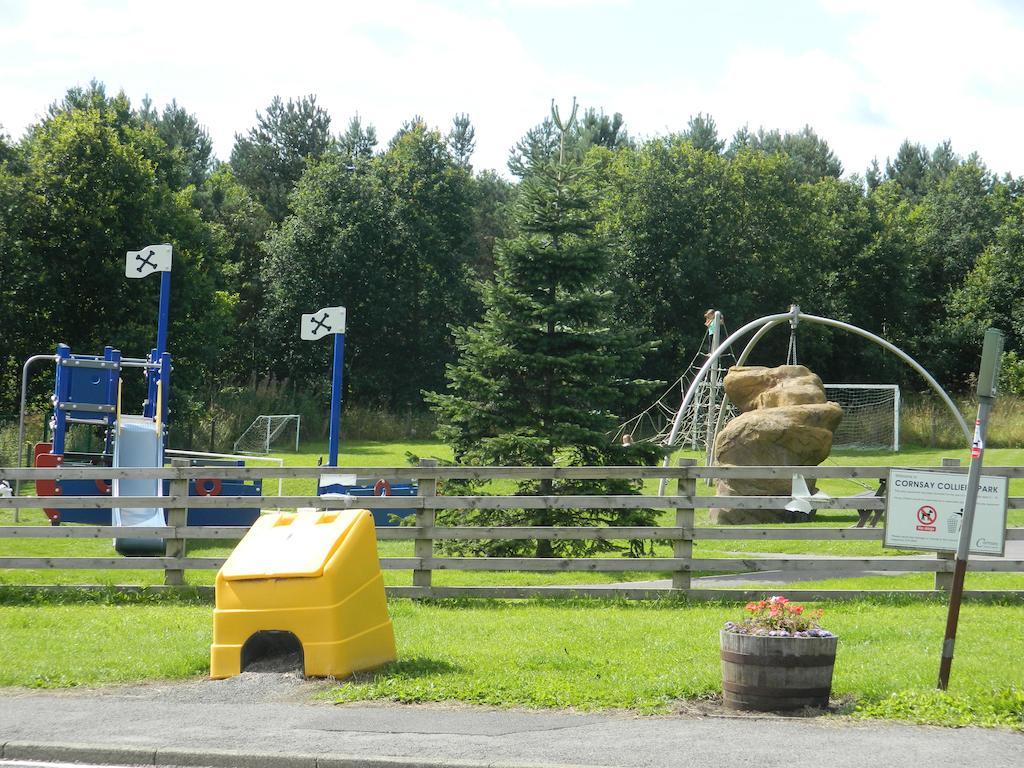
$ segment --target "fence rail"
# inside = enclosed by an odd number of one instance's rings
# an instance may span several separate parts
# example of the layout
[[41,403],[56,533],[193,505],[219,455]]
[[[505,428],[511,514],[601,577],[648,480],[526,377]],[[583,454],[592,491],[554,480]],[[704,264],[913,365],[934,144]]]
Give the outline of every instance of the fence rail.
[[[874,572],[934,573],[934,590],[884,590],[885,594],[933,595],[948,587],[953,566],[950,556],[834,556],[736,553],[735,557],[697,557],[694,542],[719,541],[881,541],[883,528],[695,526],[695,510],[713,507],[783,509],[791,497],[698,496],[697,480],[705,478],[790,479],[796,470],[809,479],[882,479],[890,467],[703,467],[684,461],[674,467],[441,467],[427,459],[414,467],[185,467],[115,469],[98,467],[39,469],[0,468],[0,479],[29,483],[36,480],[161,478],[172,481],[167,497],[118,497],[119,507],[165,507],[168,526],[131,528],[131,537],[155,537],[165,541],[164,557],[92,557],[0,556],[0,570],[163,570],[165,586],[182,585],[186,570],[218,569],[226,558],[188,556],[187,544],[199,540],[238,541],[248,529],[240,526],[186,526],[186,508],[230,508],[413,509],[415,525],[377,528],[378,540],[413,542],[413,556],[380,558],[384,570],[412,570],[412,586],[388,586],[389,594],[419,598],[475,597],[514,598],[542,596],[650,599],[676,595],[697,599],[748,599],[764,593],[758,589],[714,589],[694,587],[694,573],[775,572],[809,581]],[[416,497],[218,496],[187,497],[187,481],[194,479],[313,479],[331,473],[392,480],[413,478],[420,491]],[[674,510],[674,526],[438,526],[436,516],[440,510],[581,509],[649,509]],[[672,557],[443,557],[436,550],[436,542],[495,540],[620,541],[637,539],[667,542],[672,545]],[[675,479],[674,495],[631,495],[461,496],[440,494],[438,484],[448,480],[627,479]],[[628,583],[561,586],[443,586],[432,583],[435,572],[452,570],[541,573],[591,573],[627,573],[670,574],[670,586]],[[5,540],[102,539],[124,535],[126,529],[107,525],[0,525],[0,548]],[[0,497],[0,509],[57,508],[104,508],[115,502],[109,497]],[[813,503],[820,509],[884,510],[885,497],[841,496]],[[1024,573],[1024,560],[1013,557],[971,559],[969,569],[976,572]],[[840,599],[872,594],[870,590],[786,590],[796,599]],[[1023,590],[969,590],[977,597],[1024,598]],[[984,474],[1024,479],[1024,467],[987,467]],[[1006,530],[1007,541],[1024,541],[1024,527]],[[1024,508],[1024,497],[1010,497],[1010,509]],[[941,470],[967,472],[945,461]]]

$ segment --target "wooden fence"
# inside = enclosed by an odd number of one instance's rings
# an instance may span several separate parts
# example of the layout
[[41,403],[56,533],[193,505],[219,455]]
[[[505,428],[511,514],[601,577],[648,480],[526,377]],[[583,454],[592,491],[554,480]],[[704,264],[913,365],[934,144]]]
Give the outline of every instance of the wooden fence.
[[[695,557],[694,541],[736,541],[741,553],[743,541],[881,541],[883,528],[695,526],[696,508],[784,508],[791,497],[697,496],[697,481],[706,478],[791,479],[794,467],[702,467],[684,459],[676,467],[440,467],[430,459],[415,467],[301,467],[186,467],[182,461],[161,469],[118,469],[90,467],[0,470],[0,479],[22,482],[49,479],[161,478],[170,481],[169,496],[118,498],[120,507],[166,507],[167,527],[133,528],[131,535],[160,537],[166,541],[164,557],[0,557],[0,569],[160,569],[169,588],[184,584],[185,570],[219,568],[225,558],[188,556],[189,540],[237,540],[247,532],[243,527],[186,526],[187,508],[414,508],[416,525],[377,528],[378,539],[414,541],[412,557],[381,557],[383,570],[412,570],[412,585],[387,587],[390,595],[417,598],[621,597],[640,600],[682,595],[694,599],[751,599],[781,588],[718,589],[694,586],[693,574],[780,571],[783,577],[806,577],[806,581],[876,572],[934,572],[934,590],[884,590],[884,594],[933,595],[949,586],[952,574],[951,555],[852,557],[770,554],[753,557]],[[414,477],[420,491],[416,497],[349,497],[326,499],[314,496],[238,496],[188,497],[189,479],[317,478],[327,471],[390,480]],[[496,509],[674,509],[674,525],[635,527],[497,527],[437,526],[435,516],[441,510]],[[672,557],[442,557],[435,550],[435,542],[450,540],[503,540],[612,540],[645,539],[672,542]],[[451,496],[438,494],[438,483],[450,480],[670,479],[669,495],[567,496]],[[442,570],[518,572],[579,572],[581,586],[437,586],[432,575]],[[0,539],[111,538],[124,534],[125,528],[81,525],[0,525]],[[22,497],[0,498],[0,509],[109,507],[110,497]],[[888,475],[888,466],[823,466],[798,469],[807,479],[840,478],[875,481]],[[635,586],[630,584],[586,585],[588,573],[643,572],[672,574],[670,587]],[[970,559],[970,571],[1024,573],[1024,560],[1009,557]],[[884,510],[885,498],[846,496],[817,504],[824,509]],[[875,594],[879,591],[784,589],[793,600],[840,599]],[[968,591],[974,597],[1024,598],[1024,590]],[[1024,467],[985,467],[985,474],[1024,478]],[[1007,529],[1007,542],[1024,540],[1024,528]],[[1010,509],[1024,508],[1024,497],[1010,497]],[[966,471],[947,461],[947,471]]]

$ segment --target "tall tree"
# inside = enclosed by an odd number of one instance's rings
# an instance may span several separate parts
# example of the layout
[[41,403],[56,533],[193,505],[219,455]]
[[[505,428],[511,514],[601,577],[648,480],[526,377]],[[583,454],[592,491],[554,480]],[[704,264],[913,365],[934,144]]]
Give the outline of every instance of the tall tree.
[[467,113],[459,113],[453,119],[452,127],[446,138],[447,144],[454,160],[457,164],[467,169],[471,168],[470,161],[476,145],[475,130]]
[[808,124],[797,133],[786,133],[782,140],[782,150],[792,159],[798,180],[802,182],[814,183],[824,178],[840,178],[844,168],[824,139],[820,138]]
[[170,182],[178,189],[190,184],[196,187],[201,186],[213,168],[213,146],[208,132],[195,115],[189,112],[172,99],[164,108],[161,114],[154,122],[157,133],[175,156],[177,172]]
[[930,350],[934,368],[940,376],[959,385],[970,372],[970,359],[961,354],[964,339],[947,337],[945,331],[953,326],[946,319],[951,310],[951,294],[960,287],[992,240],[1002,217],[1002,196],[998,183],[978,160],[969,158],[926,194],[915,210],[914,222],[921,259],[916,278],[915,304],[920,321],[919,345]]
[[756,145],[756,138],[749,129],[749,126],[745,125],[736,130],[726,150],[726,155],[731,158],[744,149],[748,149]]
[[390,342],[405,330],[392,311],[391,284],[399,274],[399,264],[390,246],[391,216],[387,200],[372,162],[353,168],[348,157],[334,152],[306,170],[294,194],[294,211],[279,228],[271,230],[263,246],[266,252],[262,277],[265,293],[261,322],[265,362],[271,373],[301,382],[308,390],[325,395],[330,361],[330,345],[298,342],[296,321],[300,314],[326,306],[342,305],[348,309],[344,387],[357,403],[392,402],[396,366],[402,363],[394,356]]
[[267,256],[263,277],[266,295],[262,326],[268,349],[267,358],[275,373],[323,382],[329,351],[322,346],[295,342],[295,317],[318,307],[340,304],[347,306],[346,386],[357,402],[400,410],[422,407],[420,387],[441,385],[445,366],[455,355],[448,323],[466,323],[473,309],[469,269],[474,257],[472,194],[468,172],[454,162],[440,133],[412,120],[395,138],[385,153],[354,165],[342,153],[332,153],[307,169],[294,195],[295,211],[266,241]]
[[865,181],[868,192],[874,192],[882,182],[883,178],[877,158],[878,157],[874,157],[868,167],[865,173]]
[[220,265],[217,240],[192,206],[188,193],[173,190],[159,172],[173,155],[151,125],[143,125],[122,93],[108,99],[98,83],[86,91],[78,89],[28,133],[22,148],[26,166],[20,181],[21,209],[15,220],[17,241],[31,279],[25,284],[24,299],[35,309],[23,321],[27,328],[20,336],[31,352],[40,352],[61,340],[82,351],[96,351],[108,343],[137,356],[149,350],[155,338],[157,281],[129,281],[124,278],[124,251],[155,242],[170,242],[176,247],[172,285],[171,350],[175,357],[175,397],[184,399],[212,372],[216,374],[221,345],[231,345],[230,296],[216,288],[216,273]]
[[913,202],[919,201],[926,191],[929,156],[926,147],[910,142],[908,138],[901,145],[894,160],[886,160],[886,179],[896,181],[901,187],[907,198]]
[[[45,317],[36,303],[34,275],[38,268],[25,248],[24,231],[21,220],[24,214],[26,196],[23,176],[14,168],[17,149],[7,143],[0,133],[0,327],[5,331],[0,336],[0,411],[11,412],[16,401],[19,385],[18,376],[25,358],[34,351],[33,342],[38,342],[37,330],[45,326]],[[4,460],[13,461],[15,456],[2,456]]]
[[377,136],[375,127],[371,124],[364,126],[358,114],[351,118],[346,130],[338,139],[338,147],[340,152],[354,161],[367,159],[371,157],[377,144]]
[[321,158],[332,145],[329,113],[316,104],[316,96],[303,96],[297,101],[290,99],[286,103],[276,95],[264,114],[257,112],[257,124],[244,136],[237,133],[230,163],[237,177],[257,198],[276,222],[282,221],[288,212],[288,196],[301,176],[308,160]]
[[529,174],[532,167],[557,158],[560,151],[566,152],[579,161],[593,147],[602,147],[614,151],[629,147],[633,144],[626,130],[623,116],[618,111],[609,116],[604,111],[589,108],[584,111],[582,120],[577,120],[566,132],[560,132],[551,118],[547,117],[519,140],[510,152],[508,167],[513,174],[521,178]]
[[403,376],[395,382],[395,405],[414,408],[421,403],[421,388],[439,388],[444,378],[444,364],[453,358],[455,351],[449,325],[465,323],[477,313],[470,285],[474,253],[471,178],[467,169],[456,162],[439,132],[429,128],[420,120],[413,120],[392,141],[388,151],[381,156],[378,166],[393,222],[391,245],[399,262],[391,284],[393,313],[404,320],[403,332],[389,342],[394,354],[407,365],[416,365],[419,372],[418,382]]
[[933,189],[947,177],[962,161],[953,150],[951,141],[945,140],[936,146],[931,155],[926,174],[926,185],[928,189]]
[[488,170],[477,174],[473,180],[473,236],[476,244],[474,261],[472,267],[478,279],[489,280],[494,276],[494,251],[496,242],[509,236],[511,226],[508,213],[508,208],[515,193],[515,186],[492,170]]
[[690,117],[687,127],[682,136],[692,142],[696,148],[716,154],[721,153],[726,143],[719,138],[716,123],[712,116],[699,113]]
[[[460,359],[448,368],[448,392],[427,394],[441,425],[440,436],[451,445],[457,462],[472,465],[592,465],[634,463],[653,459],[653,450],[612,444],[609,435],[617,423],[613,412],[640,361],[643,348],[634,335],[612,322],[613,297],[606,287],[610,268],[607,246],[597,232],[598,215],[592,167],[578,161],[562,142],[558,158],[531,163],[513,210],[518,235],[497,245],[495,282],[484,285],[484,317],[479,323],[456,330]],[[632,525],[649,524],[651,512],[603,512],[583,510],[512,510],[496,512],[468,512],[465,518],[478,522],[500,518],[503,524],[560,525],[584,521]],[[628,482],[544,481],[520,483],[519,493],[623,493],[635,487]],[[578,549],[581,544],[543,540],[534,544],[537,557]],[[493,551],[522,552],[525,542],[502,542],[489,546]],[[559,132],[563,139],[573,125],[571,117]],[[560,128],[557,113],[551,123]]]
[[[977,260],[960,288],[954,292],[951,302],[952,306],[947,323],[949,335],[975,350],[987,327],[996,326],[1006,333],[1006,349],[1011,350],[1024,350],[1024,302],[1020,301],[1024,293],[1024,200],[1018,199],[1013,202],[1002,223],[996,230],[993,240]],[[974,371],[974,365],[963,366]]]
[[616,150],[630,145],[630,138],[626,130],[622,114],[617,112],[610,116],[593,108],[587,108],[584,113],[578,129],[580,147],[584,151],[593,146],[604,147],[611,150]]
[[263,338],[259,324],[259,316],[263,306],[265,291],[261,273],[263,257],[261,244],[272,224],[267,212],[245,187],[240,184],[227,164],[220,164],[193,194],[192,204],[209,224],[219,246],[220,257],[218,287],[233,296],[234,343],[223,348],[223,366],[235,379],[244,380],[266,369]]

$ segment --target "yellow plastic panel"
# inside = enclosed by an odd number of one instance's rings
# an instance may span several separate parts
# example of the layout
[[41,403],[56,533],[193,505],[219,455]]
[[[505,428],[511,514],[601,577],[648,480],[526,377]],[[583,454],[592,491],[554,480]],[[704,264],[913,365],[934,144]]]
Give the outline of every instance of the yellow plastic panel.
[[321,576],[327,563],[359,516],[366,513],[362,510],[342,510],[293,513],[277,513],[261,516],[235,548],[221,569],[220,575],[227,581],[251,579],[282,578],[309,578]]

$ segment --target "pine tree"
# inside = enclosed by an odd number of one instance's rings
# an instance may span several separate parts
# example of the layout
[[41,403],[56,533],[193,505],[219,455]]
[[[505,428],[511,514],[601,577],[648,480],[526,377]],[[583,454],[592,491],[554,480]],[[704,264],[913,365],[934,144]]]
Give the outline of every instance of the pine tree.
[[[592,167],[566,155],[563,141],[559,156],[534,163],[523,181],[513,213],[516,236],[497,243],[495,281],[483,285],[484,318],[475,325],[455,330],[460,359],[447,369],[448,394],[426,393],[440,422],[440,437],[452,446],[456,462],[466,465],[586,466],[646,463],[657,459],[657,450],[648,445],[613,445],[610,436],[617,422],[612,410],[626,391],[646,383],[627,378],[640,365],[644,348],[633,334],[612,323],[613,296],[606,288],[609,281],[609,253],[597,230],[596,195]],[[652,525],[654,517],[650,510],[519,510],[452,512],[456,524],[557,525]],[[520,483],[520,494],[619,494],[638,491],[639,485],[628,481],[545,481]],[[535,546],[536,557],[588,552],[598,548],[592,543],[539,540]],[[523,554],[531,543],[505,541],[463,545],[459,551],[485,551],[492,554]],[[572,117],[564,127],[554,109],[555,122],[563,136],[572,124]],[[633,551],[643,548],[640,542],[632,542]]]

